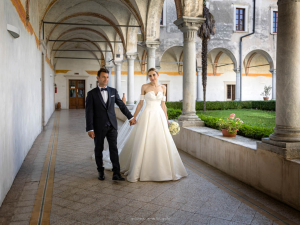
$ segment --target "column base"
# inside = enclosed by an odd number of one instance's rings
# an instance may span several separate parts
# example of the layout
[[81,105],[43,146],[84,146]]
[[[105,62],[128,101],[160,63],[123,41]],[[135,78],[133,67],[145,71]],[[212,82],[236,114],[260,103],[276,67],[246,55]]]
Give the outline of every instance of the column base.
[[201,126],[205,126],[204,121],[201,120],[196,114],[192,113],[190,114],[183,114],[178,117],[179,125],[182,127],[190,127]]
[[299,159],[300,157],[300,142],[283,142],[271,140],[270,138],[262,138],[262,142],[257,142],[257,148],[273,152],[282,156],[286,159]]

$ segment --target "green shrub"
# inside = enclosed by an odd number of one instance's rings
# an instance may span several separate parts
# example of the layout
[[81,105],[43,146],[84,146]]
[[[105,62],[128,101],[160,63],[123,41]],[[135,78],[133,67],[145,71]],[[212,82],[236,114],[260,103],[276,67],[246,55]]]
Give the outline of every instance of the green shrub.
[[178,109],[182,110],[182,102],[166,102],[166,106],[167,108]]
[[[253,109],[268,110],[275,111],[275,109],[276,101],[207,101],[206,104],[206,109],[209,110],[218,110],[237,109]],[[166,104],[167,108],[180,109],[182,110],[182,102],[166,102]],[[204,110],[203,109],[203,101],[198,101],[200,102],[196,102],[196,111]]]
[[252,101],[252,108],[255,109],[266,110],[275,111],[276,107],[276,101],[270,100],[272,101]]
[[180,109],[167,108],[167,112],[169,120],[170,119],[176,119],[182,114],[182,110]]

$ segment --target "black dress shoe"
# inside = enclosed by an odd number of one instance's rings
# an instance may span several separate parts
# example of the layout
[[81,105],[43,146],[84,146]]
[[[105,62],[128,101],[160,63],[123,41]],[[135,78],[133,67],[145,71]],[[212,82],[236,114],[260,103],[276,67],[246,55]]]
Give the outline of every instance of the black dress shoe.
[[120,173],[114,173],[112,179],[112,180],[125,181],[125,178],[122,177]]
[[104,172],[105,171],[99,171],[98,174],[98,179],[100,180],[104,180],[105,179]]

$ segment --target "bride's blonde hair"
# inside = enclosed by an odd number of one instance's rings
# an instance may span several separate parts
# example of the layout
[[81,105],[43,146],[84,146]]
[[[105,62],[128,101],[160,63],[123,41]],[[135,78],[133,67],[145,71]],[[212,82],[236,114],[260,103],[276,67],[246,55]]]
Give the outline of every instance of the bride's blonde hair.
[[158,71],[154,68],[150,68],[148,71],[148,74],[150,71],[154,71],[157,75],[159,75]]

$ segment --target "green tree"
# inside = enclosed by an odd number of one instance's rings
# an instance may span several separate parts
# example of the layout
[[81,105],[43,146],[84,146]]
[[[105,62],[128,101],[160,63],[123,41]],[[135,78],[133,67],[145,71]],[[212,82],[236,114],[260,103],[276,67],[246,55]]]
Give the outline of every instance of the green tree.
[[206,111],[206,94],[207,76],[207,52],[208,40],[210,40],[211,36],[215,34],[215,21],[213,15],[208,11],[210,10],[206,7],[206,3],[204,0],[203,11],[203,16],[206,20],[203,23],[199,29],[197,34],[202,40],[202,75],[203,95],[203,111]]

